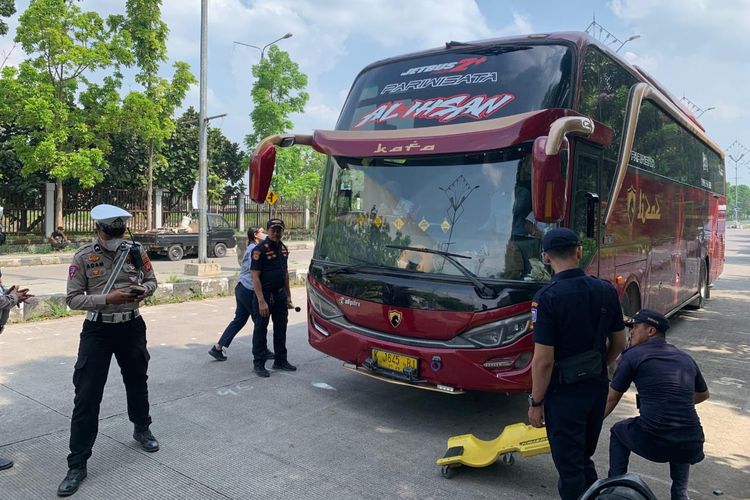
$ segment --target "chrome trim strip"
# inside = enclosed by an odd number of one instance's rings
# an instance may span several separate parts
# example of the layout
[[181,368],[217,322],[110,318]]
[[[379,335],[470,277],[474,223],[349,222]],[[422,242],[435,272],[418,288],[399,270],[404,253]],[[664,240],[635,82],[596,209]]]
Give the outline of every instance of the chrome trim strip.
[[554,121],[550,126],[548,137],[545,147],[545,154],[548,156],[553,156],[558,154],[564,139],[568,133],[579,133],[587,136],[593,133],[595,128],[594,123],[589,117],[562,117]]
[[479,346],[472,344],[467,341],[463,344],[453,342],[461,338],[457,337],[450,341],[443,341],[407,338],[373,330],[355,325],[351,323],[344,318],[340,317],[329,321],[335,325],[355,332],[364,336],[399,344],[405,345],[434,348],[469,349],[478,349]]
[[602,225],[606,226],[612,214],[623,183],[632,150],[633,141],[639,117],[641,104],[645,100],[652,100],[681,125],[719,153],[723,161],[724,157],[723,150],[701,130],[674,105],[671,100],[650,84],[642,82],[631,87],[631,97],[629,104],[622,142],[620,160],[617,167],[616,179],[610,196],[606,214]]

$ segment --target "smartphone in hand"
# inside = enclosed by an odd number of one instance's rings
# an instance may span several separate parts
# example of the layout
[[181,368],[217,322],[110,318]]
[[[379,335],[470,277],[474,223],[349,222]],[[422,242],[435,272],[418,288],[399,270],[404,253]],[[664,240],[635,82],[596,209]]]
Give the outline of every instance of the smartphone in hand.
[[128,291],[128,293],[132,296],[139,296],[144,294],[146,289],[137,287],[131,287]]

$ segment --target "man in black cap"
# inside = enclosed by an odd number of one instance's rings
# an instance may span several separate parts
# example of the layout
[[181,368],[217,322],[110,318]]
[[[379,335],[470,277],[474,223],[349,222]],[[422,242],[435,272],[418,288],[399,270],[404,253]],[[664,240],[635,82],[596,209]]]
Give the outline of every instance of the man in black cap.
[[273,218],[266,223],[268,237],[251,250],[251,268],[254,292],[252,300],[252,316],[254,324],[253,341],[254,371],[259,376],[265,378],[271,376],[264,364],[267,358],[267,330],[269,319],[273,319],[274,362],[272,367],[276,370],[296,371],[296,367],[287,361],[286,336],[288,317],[288,308],[292,307],[292,301],[287,267],[288,249],[281,241],[284,229],[284,220]]
[[641,416],[617,422],[611,429],[610,446],[610,477],[627,473],[630,451],[652,461],[670,464],[671,490],[671,500],[683,500],[688,498],[687,491],[690,466],[704,459],[703,448],[704,436],[700,420],[695,410],[695,405],[709,399],[709,393],[706,383],[695,361],[686,353],[666,342],[665,334],[669,327],[669,321],[664,315],[649,309],[642,309],[626,324],[631,327],[631,347],[624,351],[610,386],[606,409],[606,416],[611,413],[631,384],[635,382],[638,392],[636,400]]
[[598,479],[592,459],[603,423],[607,391],[607,365],[612,364],[625,346],[624,328],[621,310],[616,291],[610,283],[585,274],[579,267],[582,254],[581,242],[571,229],[555,228],[544,234],[542,260],[556,271],[552,281],[537,292],[532,303],[532,317],[535,347],[532,363],[532,392],[529,397],[529,421],[535,428],[546,424],[553,461],[559,474],[558,490],[562,500],[577,500],[586,489]]

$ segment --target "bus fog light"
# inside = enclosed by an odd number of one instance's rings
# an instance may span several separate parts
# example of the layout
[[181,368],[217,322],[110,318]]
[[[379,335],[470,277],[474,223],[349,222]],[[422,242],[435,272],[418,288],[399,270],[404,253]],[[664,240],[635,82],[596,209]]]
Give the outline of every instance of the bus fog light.
[[431,359],[430,367],[433,372],[437,372],[441,370],[442,368],[442,361],[440,357],[438,356],[433,356],[432,361]]
[[526,351],[519,356],[513,364],[514,369],[518,369],[525,368],[530,362],[532,358],[532,351]]

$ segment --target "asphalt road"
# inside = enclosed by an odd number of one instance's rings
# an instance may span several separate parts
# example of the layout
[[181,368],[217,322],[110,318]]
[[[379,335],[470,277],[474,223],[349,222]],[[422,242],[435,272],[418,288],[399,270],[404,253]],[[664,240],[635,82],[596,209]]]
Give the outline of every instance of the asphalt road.
[[[305,312],[290,314],[289,360],[299,366],[297,373],[273,372],[269,379],[259,379],[251,373],[249,331],[243,331],[228,351],[229,361],[216,363],[205,352],[233,315],[233,297],[145,308],[151,358],[149,385],[154,429],[162,449],[153,455],[140,451],[132,439],[119,370],[113,362],[102,405],[99,433],[87,477],[75,499],[178,499],[189,498],[214,499],[332,499],[556,498],[556,474],[549,455],[517,460],[514,466],[498,464],[480,470],[463,470],[453,479],[443,479],[433,462],[444,454],[447,437],[470,432],[486,440],[497,435],[503,426],[526,419],[526,395],[473,393],[451,396],[383,383],[344,370],[339,362],[312,349],[306,341]],[[749,498],[750,477],[750,360],[750,231],[729,231],[727,267],[705,310],[683,313],[674,318],[669,340],[692,354],[704,372],[713,397],[698,407],[707,439],[705,460],[691,469],[691,497],[709,498],[719,489],[725,498]],[[73,401],[72,374],[81,320],[80,316],[43,322],[11,325],[0,339],[0,454],[16,460],[15,468],[0,472],[0,499],[54,499],[56,486],[65,474],[69,420]],[[630,470],[641,474],[660,498],[669,498],[668,466],[633,457]],[[618,420],[635,414],[634,395],[630,392],[606,423],[595,458],[600,474],[607,473],[608,427]],[[304,306],[304,288],[294,288],[295,302]]]

